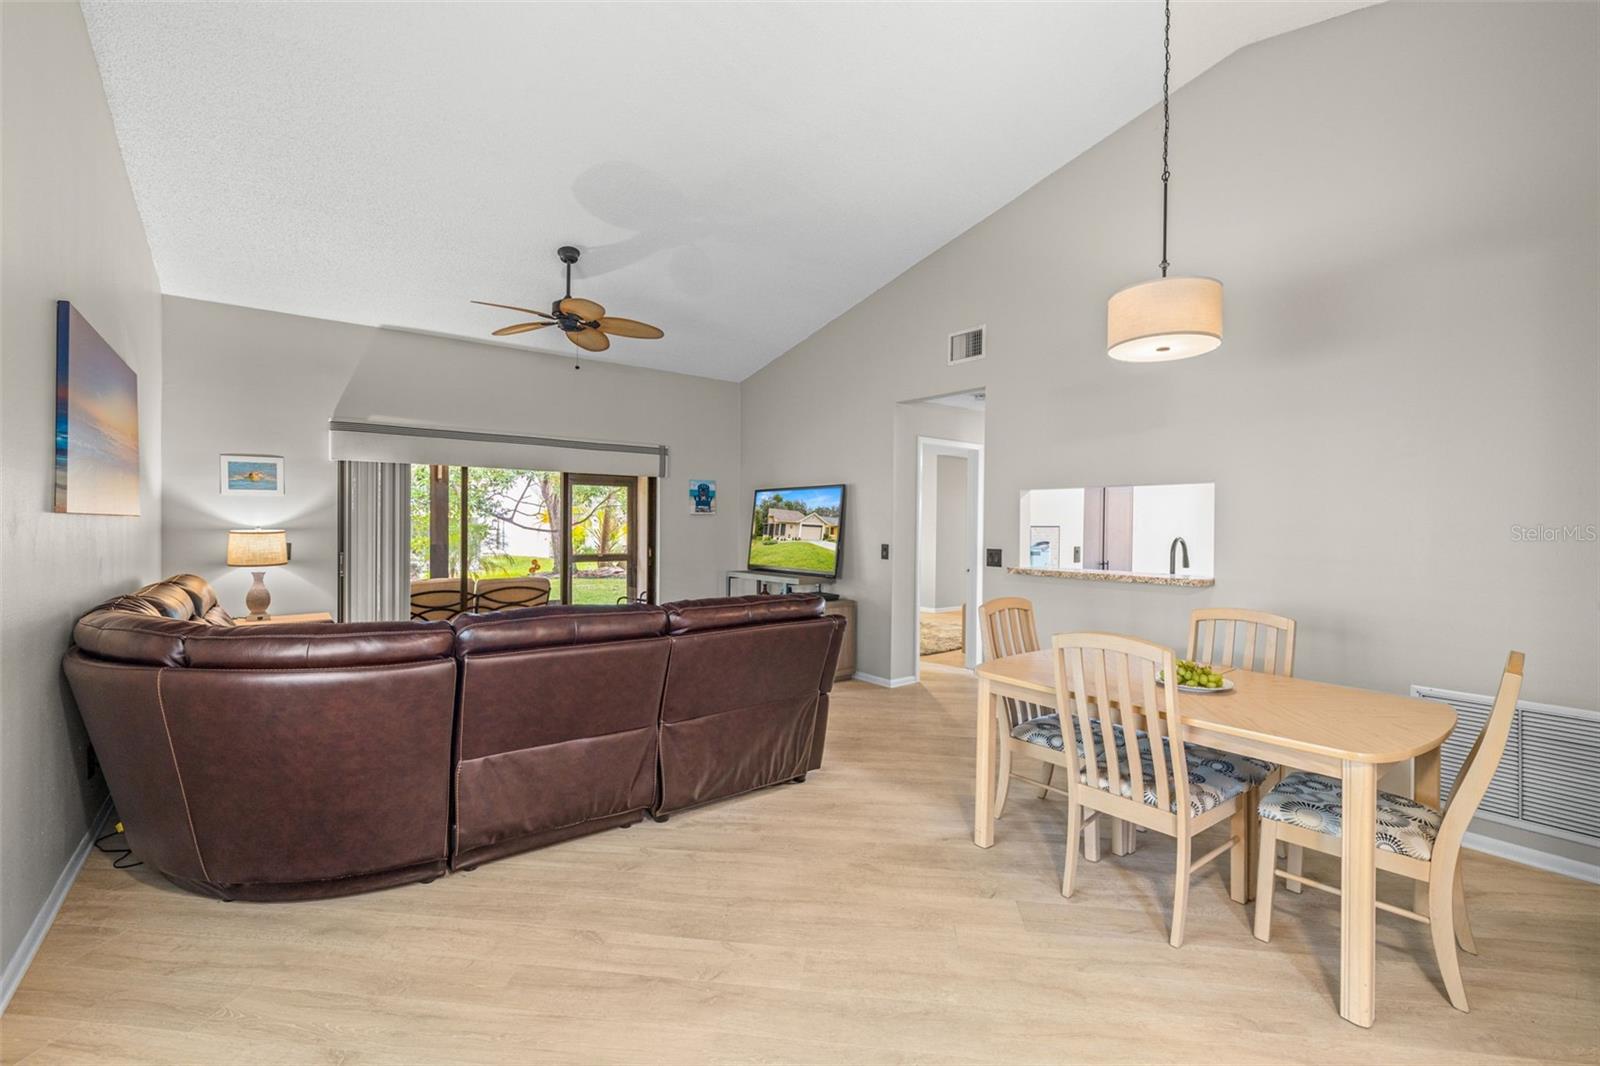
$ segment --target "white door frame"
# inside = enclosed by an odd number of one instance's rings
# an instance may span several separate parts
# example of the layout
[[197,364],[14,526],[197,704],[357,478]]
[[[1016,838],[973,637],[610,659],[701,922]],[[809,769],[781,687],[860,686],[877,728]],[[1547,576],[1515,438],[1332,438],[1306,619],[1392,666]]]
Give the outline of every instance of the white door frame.
[[969,561],[965,608],[966,630],[965,665],[969,670],[979,664],[981,643],[978,631],[978,608],[982,596],[983,516],[983,444],[919,435],[917,441],[916,484],[912,579],[909,592],[914,676],[920,679],[921,564],[924,479],[928,458],[945,454],[968,459],[967,484],[967,525],[972,553]]

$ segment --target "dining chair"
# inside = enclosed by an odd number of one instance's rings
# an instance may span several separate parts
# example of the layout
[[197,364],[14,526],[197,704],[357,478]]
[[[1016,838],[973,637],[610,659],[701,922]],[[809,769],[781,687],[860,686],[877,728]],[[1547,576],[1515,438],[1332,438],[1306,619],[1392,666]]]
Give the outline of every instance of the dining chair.
[[457,577],[443,578],[417,579],[410,582],[410,615],[412,620],[448,620],[468,610],[473,597],[470,578],[465,603],[461,590],[461,579]]
[[517,607],[543,606],[549,602],[552,582],[546,577],[529,575],[523,577],[480,579],[476,582],[473,608],[476,613],[487,613]]
[[1296,624],[1294,619],[1266,612],[1240,608],[1198,608],[1191,613],[1189,638],[1186,658],[1202,664],[1226,666],[1283,676],[1293,676]]
[[[1378,909],[1426,924],[1451,1005],[1464,1012],[1469,1009],[1456,954],[1457,943],[1470,953],[1477,954],[1467,918],[1459,862],[1462,839],[1498,767],[1508,739],[1523,678],[1524,654],[1513,650],[1508,657],[1489,718],[1458,773],[1442,812],[1405,797],[1383,792],[1377,794],[1376,867],[1426,885],[1426,913],[1378,901]],[[1263,862],[1258,871],[1253,935],[1262,942],[1270,939],[1273,892],[1277,880],[1295,881],[1338,895],[1339,887],[1276,868],[1271,842],[1282,839],[1325,854],[1341,855],[1342,793],[1340,781],[1319,774],[1293,772],[1262,799],[1259,809]]]
[[[1068,841],[1074,840],[1100,816],[1115,818],[1173,837],[1176,842],[1175,886],[1169,943],[1182,947],[1191,875],[1226,852],[1230,852],[1229,891],[1235,902],[1245,903],[1249,810],[1244,803],[1249,784],[1188,756],[1176,693],[1174,656],[1171,649],[1132,637],[1095,633],[1066,633],[1052,639],[1057,706],[1074,708],[1070,720],[1076,743],[1063,745],[1069,760]],[[1226,820],[1229,838],[1196,859],[1191,859],[1194,836]],[[1069,846],[1064,863],[1062,895],[1071,898],[1075,887],[1078,849]]]
[[[1051,790],[1065,796],[1064,790],[1054,788],[1050,783],[1054,766],[1066,766],[1063,756],[1038,737],[1031,742],[1024,727],[1035,720],[1053,716],[1049,708],[1007,697],[996,703],[998,734],[1001,738],[997,793],[995,804],[997,818],[1004,812],[1011,777],[1017,776],[1039,787],[1041,799]],[[986,660],[1040,650],[1032,602],[1023,597],[1003,597],[983,603],[979,608]],[[1043,764],[1043,779],[1037,780],[1014,773],[1013,754],[1037,760]]]
[[[1199,608],[1191,612],[1186,658],[1194,662],[1293,677],[1296,626],[1294,618],[1247,608]],[[1266,762],[1217,751],[1213,758],[1229,761],[1252,784],[1252,794],[1247,800],[1247,808],[1254,812],[1261,797],[1282,779],[1283,769]],[[1297,874],[1303,871],[1303,854],[1298,847],[1284,846],[1290,872]],[[1252,818],[1252,856],[1259,849],[1259,830]],[[1298,882],[1290,882],[1289,889],[1297,893],[1303,889]],[[1210,749],[1195,749],[1199,755],[1211,754]]]
[[[1070,768],[1063,750],[1058,715],[1051,708],[1004,697],[997,707],[997,735],[1001,738],[995,811],[996,819],[1003,814],[1012,778],[1018,778],[1038,787],[1041,800],[1052,792],[1065,798],[1067,791],[1051,784],[1054,768]],[[987,659],[1040,650],[1032,602],[1022,597],[1001,597],[979,606]],[[1118,855],[1130,854],[1137,847],[1133,826],[1110,820],[1112,852]],[[1039,781],[1013,770],[1013,755],[1040,761],[1044,775]],[[1083,833],[1084,854],[1091,862],[1101,858],[1098,825]]]

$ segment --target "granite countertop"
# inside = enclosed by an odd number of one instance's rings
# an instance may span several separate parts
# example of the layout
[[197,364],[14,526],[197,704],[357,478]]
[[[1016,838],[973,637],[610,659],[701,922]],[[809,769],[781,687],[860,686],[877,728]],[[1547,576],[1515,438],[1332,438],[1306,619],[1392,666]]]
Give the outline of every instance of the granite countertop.
[[1215,578],[1178,575],[1155,574],[1094,570],[1047,569],[1012,566],[1006,568],[1009,573],[1027,576],[1121,583],[1131,583],[1186,587],[1213,587]]

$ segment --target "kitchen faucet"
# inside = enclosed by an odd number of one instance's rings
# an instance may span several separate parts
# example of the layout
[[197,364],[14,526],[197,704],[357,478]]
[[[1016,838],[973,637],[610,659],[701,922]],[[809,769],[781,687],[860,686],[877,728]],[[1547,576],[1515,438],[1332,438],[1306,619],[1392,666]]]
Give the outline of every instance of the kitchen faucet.
[[1177,565],[1176,561],[1178,548],[1183,549],[1182,564],[1185,569],[1191,567],[1187,545],[1183,538],[1179,536],[1174,538],[1169,548],[1169,575],[1176,575]]

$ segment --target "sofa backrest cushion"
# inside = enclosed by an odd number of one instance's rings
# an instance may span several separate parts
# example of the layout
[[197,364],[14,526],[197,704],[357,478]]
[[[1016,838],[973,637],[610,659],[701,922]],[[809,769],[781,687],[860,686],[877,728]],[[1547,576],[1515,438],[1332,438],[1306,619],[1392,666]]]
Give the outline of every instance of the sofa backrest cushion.
[[[452,657],[455,635],[447,623],[380,622],[343,624],[299,623],[253,627],[167,616],[163,611],[172,609],[170,600],[140,595],[117,597],[83,616],[74,627],[73,642],[90,657],[117,662],[151,666],[250,669],[316,669],[415,662]],[[213,605],[213,617],[222,609]]]
[[186,588],[167,582],[158,582],[140,588],[134,595],[147,600],[156,605],[162,615],[168,618],[182,620],[190,619],[196,616],[195,601]]
[[116,596],[86,613],[91,614],[101,611],[117,611],[142,616],[163,618],[168,617],[157,602],[132,594]]
[[267,669],[316,669],[408,663],[453,656],[455,635],[447,622],[379,622],[334,624],[311,622],[252,627],[209,627],[185,637],[184,650],[188,666],[199,668]]
[[667,615],[669,634],[676,635],[741,626],[820,617],[824,614],[824,602],[821,596],[814,594],[789,594],[776,596],[746,596],[677,601],[663,605]]
[[117,598],[83,616],[74,627],[73,640],[78,647],[93,657],[117,662],[158,666],[185,666],[184,642],[188,636],[208,631],[203,623],[164,616],[154,601],[138,596]]
[[661,607],[631,604],[616,606],[588,606],[580,605],[510,609],[483,615],[464,615],[451,620],[456,636],[457,654],[462,657],[582,644],[597,644],[662,636],[666,630],[667,614]]
[[180,588],[189,595],[193,604],[193,616],[204,619],[217,605],[219,601],[213,588],[205,579],[197,575],[184,573],[170,577],[160,584]]

